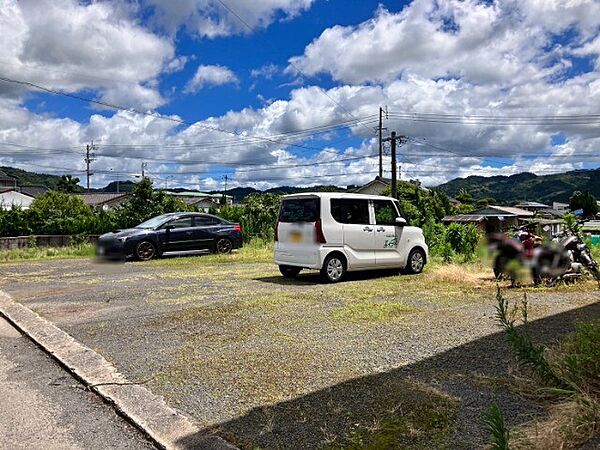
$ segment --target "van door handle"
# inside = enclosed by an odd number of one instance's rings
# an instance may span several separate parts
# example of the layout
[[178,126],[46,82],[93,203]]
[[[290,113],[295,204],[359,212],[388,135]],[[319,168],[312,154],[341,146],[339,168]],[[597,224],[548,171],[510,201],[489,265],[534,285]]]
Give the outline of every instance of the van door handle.
[[383,227],[379,227],[378,229],[377,227],[377,232],[384,232],[385,230],[385,228]]
[[366,226],[363,229],[363,231],[368,232],[370,232],[374,230],[370,227]]

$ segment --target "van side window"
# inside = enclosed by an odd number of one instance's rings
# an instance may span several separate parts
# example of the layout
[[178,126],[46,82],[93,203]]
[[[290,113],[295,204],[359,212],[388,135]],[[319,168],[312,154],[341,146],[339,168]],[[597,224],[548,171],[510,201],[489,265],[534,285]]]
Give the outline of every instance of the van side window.
[[283,200],[278,220],[281,222],[293,223],[294,222],[314,222],[320,218],[320,200],[317,198],[305,198],[303,199],[293,199]]
[[381,225],[388,225],[395,226],[395,218],[399,217],[395,207],[391,201],[383,200],[373,200],[376,222],[376,224]]
[[368,225],[370,223],[369,216],[369,211],[368,200],[354,199],[331,199],[331,212],[334,219],[339,223]]

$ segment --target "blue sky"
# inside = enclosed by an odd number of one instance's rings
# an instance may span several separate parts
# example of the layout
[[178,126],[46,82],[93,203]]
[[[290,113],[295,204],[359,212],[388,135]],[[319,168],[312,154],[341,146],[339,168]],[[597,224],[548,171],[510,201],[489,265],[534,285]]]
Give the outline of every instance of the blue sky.
[[[383,2],[327,0],[222,0],[244,23],[227,10],[219,0],[180,0],[176,8],[167,0],[79,2],[75,0],[8,0],[0,15],[0,33],[7,44],[0,52],[0,75],[11,80],[30,82],[56,91],[133,109],[123,112],[14,83],[0,82],[0,164],[53,173],[71,173],[83,179],[82,149],[92,140],[97,144],[92,184],[99,187],[114,179],[136,179],[143,161],[157,183],[205,190],[222,188],[225,173],[230,184],[262,188],[286,184],[361,184],[377,174],[376,116],[381,105],[389,108],[385,126],[410,137],[400,154],[403,178],[418,178],[430,186],[458,176],[509,174],[527,171],[541,174],[597,166],[600,162],[598,120],[600,97],[600,4],[592,0],[574,2],[419,0],[411,2]],[[419,114],[441,114],[432,120]],[[314,134],[320,126],[329,133]],[[389,174],[387,152],[384,165]]]

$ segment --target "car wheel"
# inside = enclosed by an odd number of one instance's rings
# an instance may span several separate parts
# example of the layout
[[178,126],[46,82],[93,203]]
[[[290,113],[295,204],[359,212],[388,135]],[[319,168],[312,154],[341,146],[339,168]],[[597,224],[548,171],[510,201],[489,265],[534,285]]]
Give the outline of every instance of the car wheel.
[[217,253],[222,254],[227,254],[232,252],[233,246],[232,241],[226,238],[222,238],[217,241],[216,245],[216,249]]
[[321,270],[321,275],[324,281],[332,283],[338,282],[342,280],[346,273],[346,261],[339,255],[335,254],[327,257],[325,261]]
[[424,252],[420,249],[413,249],[410,253],[408,259],[408,263],[406,268],[409,273],[413,274],[417,274],[421,273],[424,267],[425,263],[425,256]]
[[287,278],[295,278],[300,273],[301,269],[302,268],[291,266],[281,265],[280,264],[279,269],[282,275]]
[[135,256],[137,260],[143,261],[147,261],[152,259],[157,255],[156,246],[152,242],[144,240],[137,244],[135,248]]

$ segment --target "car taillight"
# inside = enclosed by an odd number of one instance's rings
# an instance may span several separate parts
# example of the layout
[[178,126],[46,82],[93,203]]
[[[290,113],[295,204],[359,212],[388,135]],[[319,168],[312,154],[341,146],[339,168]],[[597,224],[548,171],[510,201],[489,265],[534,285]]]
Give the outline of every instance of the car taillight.
[[317,219],[315,223],[316,238],[316,242],[323,244],[327,242],[323,233],[321,219]]
[[234,225],[234,231],[242,232],[242,229],[240,225]]
[[278,230],[279,220],[276,220],[276,222],[274,230],[274,241],[277,242],[278,240]]

